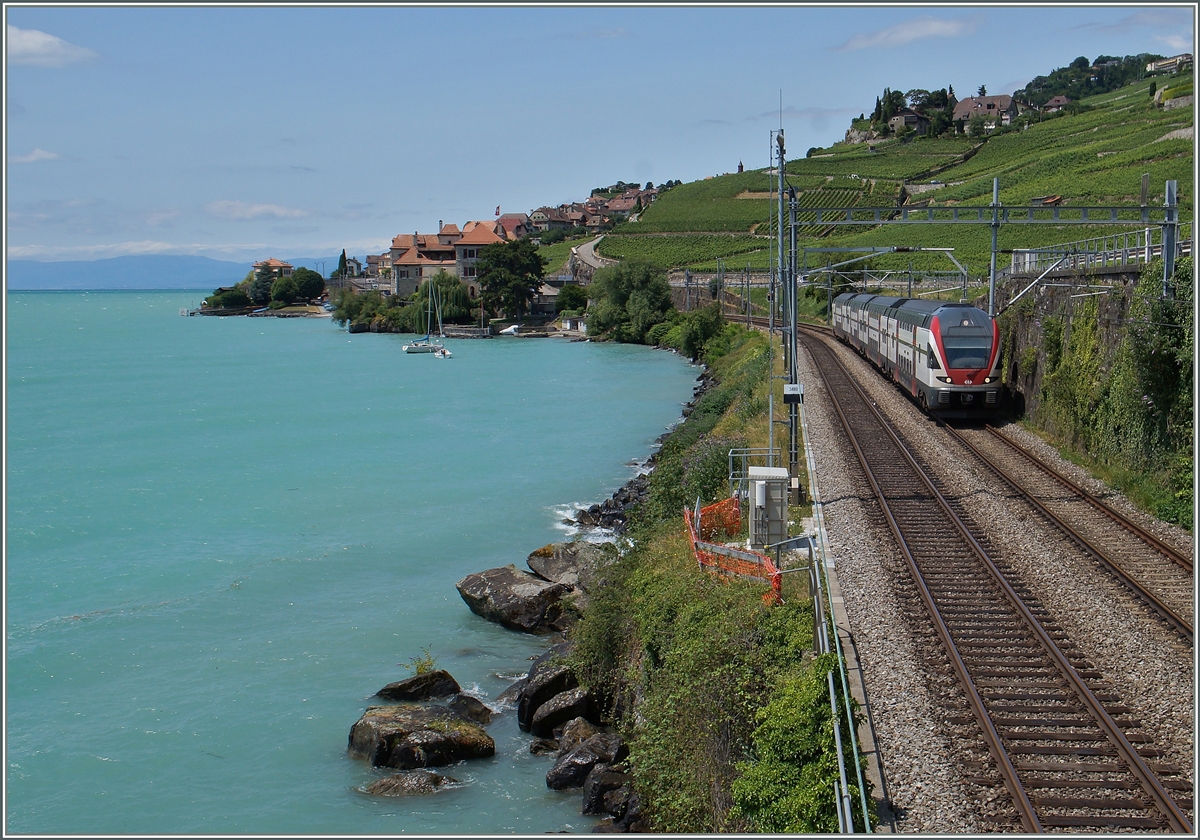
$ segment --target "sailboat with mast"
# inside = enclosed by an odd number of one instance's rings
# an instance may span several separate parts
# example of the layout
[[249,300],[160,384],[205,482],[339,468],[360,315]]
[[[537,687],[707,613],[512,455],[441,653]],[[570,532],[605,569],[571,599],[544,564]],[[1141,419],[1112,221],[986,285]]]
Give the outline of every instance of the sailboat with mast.
[[[441,320],[440,301],[436,284],[433,280],[429,280],[428,287],[426,321],[427,332],[424,338],[418,338],[403,346],[404,351],[411,354],[428,353],[440,358],[450,358],[452,354],[444,346],[444,333]],[[433,339],[432,328],[435,311],[438,329],[438,337]]]

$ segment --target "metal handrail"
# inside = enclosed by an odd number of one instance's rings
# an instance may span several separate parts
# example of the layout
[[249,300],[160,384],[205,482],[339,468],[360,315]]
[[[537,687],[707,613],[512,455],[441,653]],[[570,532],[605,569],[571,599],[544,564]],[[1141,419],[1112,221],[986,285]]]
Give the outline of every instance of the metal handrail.
[[[1086,239],[1041,248],[1013,250],[1011,273],[1032,273],[1044,271],[1050,262],[1064,261],[1063,270],[1077,270],[1089,268],[1143,264],[1162,254],[1163,231],[1162,227],[1148,227],[1141,230]],[[1179,224],[1179,235],[1177,239],[1177,253],[1191,253],[1192,223]]]
[[[817,524],[817,538],[815,545],[819,561],[814,577],[817,589],[814,599],[814,609],[823,613],[821,592],[822,570],[825,575],[825,597],[828,601],[828,622],[833,624],[833,646],[831,651],[825,620],[814,623],[821,629],[817,640],[822,653],[836,652],[843,695],[847,700],[845,704],[849,736],[860,794],[864,833],[872,832],[868,807],[868,802],[856,729],[848,701],[850,696],[844,656],[837,631],[834,615],[832,591],[828,585],[828,549],[821,496],[816,478],[815,461],[807,428],[805,406],[801,403],[799,409],[799,421],[804,442],[805,464],[814,518]],[[849,831],[854,832],[852,813],[848,813]],[[839,765],[844,768],[844,760],[838,743]],[[836,729],[840,726],[835,712],[833,723]]]

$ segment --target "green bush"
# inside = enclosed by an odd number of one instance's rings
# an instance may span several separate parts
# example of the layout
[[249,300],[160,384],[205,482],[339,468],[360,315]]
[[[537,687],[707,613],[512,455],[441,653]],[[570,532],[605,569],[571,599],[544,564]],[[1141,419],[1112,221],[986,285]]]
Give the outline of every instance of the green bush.
[[590,299],[588,327],[588,334],[627,343],[645,343],[647,334],[652,327],[666,319],[672,310],[669,286],[663,271],[647,263],[628,259],[615,266],[597,269],[588,290]]
[[252,306],[252,300],[242,288],[233,288],[222,292],[211,294],[205,301],[209,307],[219,309],[227,308],[231,309]]
[[[832,671],[839,710],[838,726],[844,744],[850,743],[843,708],[848,698],[842,695],[836,655],[826,653],[804,669],[797,669],[783,678],[770,703],[756,714],[757,727],[752,735],[754,758],[738,764],[739,776],[733,783],[734,816],[743,818],[753,830],[766,833],[791,834],[837,833],[839,826],[834,786],[839,777],[827,674]],[[849,788],[857,825],[861,825],[861,803],[854,766],[847,755]]]
[[271,290],[271,299],[272,303],[278,303],[285,306],[290,305],[296,301],[299,296],[299,290],[297,282],[290,276],[277,278],[272,285]]

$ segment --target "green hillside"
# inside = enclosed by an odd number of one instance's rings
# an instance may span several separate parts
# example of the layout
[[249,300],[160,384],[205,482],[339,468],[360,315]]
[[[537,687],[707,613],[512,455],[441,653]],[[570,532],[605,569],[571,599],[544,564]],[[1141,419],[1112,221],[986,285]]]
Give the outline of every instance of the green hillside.
[[[1178,180],[1181,222],[1193,220],[1193,138],[1163,139],[1175,131],[1194,127],[1191,107],[1165,110],[1153,103],[1152,84],[1191,92],[1192,74],[1168,79],[1148,79],[1080,101],[1073,114],[1022,114],[1014,125],[985,138],[953,137],[879,140],[860,144],[838,143],[786,164],[786,183],[797,190],[800,209],[816,207],[895,207],[904,185],[910,188],[907,204],[980,206],[990,204],[993,178],[999,177],[1001,204],[1025,207],[1035,196],[1062,195],[1064,205],[1137,205],[1143,172],[1150,174],[1150,205],[1163,205],[1165,181]],[[731,271],[768,269],[773,238],[771,193],[777,178],[767,168],[679,185],[666,192],[635,221],[620,225],[599,244],[600,254],[614,258],[641,257],[667,269],[715,270],[720,258]],[[951,247],[973,276],[985,275],[990,259],[990,229],[981,225],[888,226],[871,229],[809,225],[801,228],[799,247],[913,246]],[[1000,249],[1037,247],[1113,234],[1127,229],[1108,226],[1007,225],[1000,230]],[[944,257],[908,253],[874,258],[871,267],[941,271],[953,268]],[[800,222],[815,221],[814,214],[799,213]]]

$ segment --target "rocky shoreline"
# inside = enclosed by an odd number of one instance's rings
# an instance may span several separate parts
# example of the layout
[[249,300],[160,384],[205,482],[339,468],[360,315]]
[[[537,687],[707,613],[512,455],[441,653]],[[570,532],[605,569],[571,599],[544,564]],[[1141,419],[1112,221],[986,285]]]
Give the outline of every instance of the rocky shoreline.
[[[375,695],[388,703],[368,706],[349,732],[348,753],[377,767],[397,771],[370,784],[363,792],[381,796],[429,795],[458,783],[455,779],[430,769],[495,755],[495,743],[485,730],[494,715],[515,710],[518,727],[530,735],[529,752],[553,759],[545,778],[549,790],[580,790],[582,815],[606,818],[592,830],[596,833],[642,833],[648,831],[627,763],[629,752],[622,738],[603,723],[605,712],[596,696],[581,685],[569,665],[569,630],[587,607],[588,595],[604,568],[620,557],[615,542],[590,542],[578,536],[602,528],[618,536],[627,529],[633,509],[647,497],[657,454],[649,457],[642,470],[603,502],[577,510],[574,518],[563,521],[580,529],[573,541],[547,544],[526,558],[527,571],[512,564],[468,575],[455,585],[461,597],[474,614],[517,632],[558,637],[545,653],[535,660],[526,675],[511,685],[489,705],[463,692],[455,679],[445,671],[427,670],[381,688]],[[689,416],[699,398],[716,383],[705,368],[681,416]],[[669,430],[657,439],[660,445],[672,434]]]

